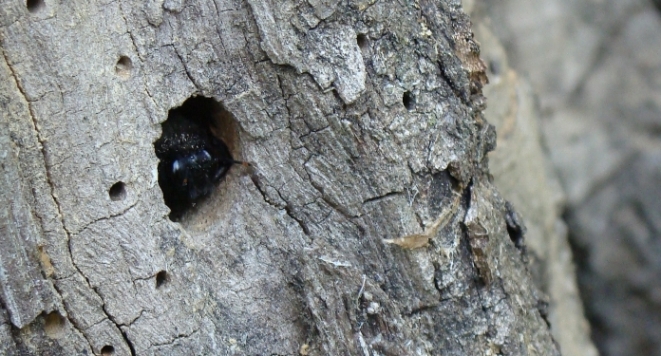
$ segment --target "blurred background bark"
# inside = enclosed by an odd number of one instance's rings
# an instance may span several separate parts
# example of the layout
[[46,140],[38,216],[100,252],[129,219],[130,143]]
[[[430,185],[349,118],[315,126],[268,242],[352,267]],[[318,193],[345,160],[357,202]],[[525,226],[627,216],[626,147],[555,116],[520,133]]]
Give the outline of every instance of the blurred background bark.
[[[598,1],[534,0],[476,1],[465,2],[474,23],[482,24],[502,43],[508,62],[503,62],[501,53],[488,53],[487,44],[493,41],[486,35],[476,34],[483,45],[482,58],[490,65],[492,82],[511,77],[505,72],[509,66],[518,73],[517,80],[528,83],[537,100],[532,106],[538,115],[543,150],[550,159],[550,170],[555,171],[564,195],[555,199],[568,230],[578,274],[578,283],[592,330],[591,335],[602,355],[661,355],[661,189],[661,30],[658,3],[642,0],[604,0]],[[487,93],[489,110],[496,109],[506,97]],[[566,329],[561,323],[572,315],[566,313],[553,327],[556,335]],[[515,186],[510,189],[504,188],[504,196],[515,195],[526,186]],[[498,142],[507,141],[508,131],[500,129]],[[487,112],[487,119],[497,122],[498,115]],[[563,224],[558,223],[559,236],[565,235]],[[531,126],[531,136],[535,136],[537,128]],[[550,296],[559,290],[549,288]],[[539,174],[528,169],[525,174]]]

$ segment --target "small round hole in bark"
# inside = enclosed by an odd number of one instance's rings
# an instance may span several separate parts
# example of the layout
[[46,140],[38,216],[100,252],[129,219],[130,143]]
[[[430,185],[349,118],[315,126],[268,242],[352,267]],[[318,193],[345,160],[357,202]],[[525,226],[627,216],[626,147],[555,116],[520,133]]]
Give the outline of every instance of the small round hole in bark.
[[161,271],[156,274],[155,279],[156,284],[156,288],[159,288],[168,281],[169,277],[166,271]]
[[359,48],[363,49],[363,50],[367,48],[369,44],[369,41],[366,35],[364,34],[358,34],[356,40],[359,47]]
[[115,69],[117,75],[123,78],[128,78],[130,75],[131,71],[133,67],[132,60],[127,56],[120,56],[119,60],[117,61]]
[[35,13],[39,11],[45,7],[45,3],[44,0],[27,0],[26,2],[26,6],[29,12],[34,13]]
[[120,201],[126,198],[126,190],[125,185],[124,183],[120,181],[112,185],[110,189],[109,190],[109,196],[112,201]]
[[113,346],[111,345],[105,345],[101,350],[101,355],[104,356],[110,356],[115,354],[115,350]]
[[402,100],[403,104],[407,110],[411,111],[414,110],[415,106],[415,100],[411,92],[410,91],[406,91],[403,95]]
[[54,311],[46,315],[44,325],[44,331],[47,336],[52,339],[56,339],[61,337],[64,335],[65,327],[65,319],[58,311]]
[[159,184],[162,190],[165,204],[170,208],[171,212],[169,216],[172,221],[179,221],[200,202],[209,197],[235,163],[242,163],[234,160],[229,147],[235,147],[236,130],[233,116],[216,100],[203,97],[192,97],[185,101],[182,106],[169,110],[168,119],[162,124],[163,134],[154,144],[155,152],[160,161],[158,166]]

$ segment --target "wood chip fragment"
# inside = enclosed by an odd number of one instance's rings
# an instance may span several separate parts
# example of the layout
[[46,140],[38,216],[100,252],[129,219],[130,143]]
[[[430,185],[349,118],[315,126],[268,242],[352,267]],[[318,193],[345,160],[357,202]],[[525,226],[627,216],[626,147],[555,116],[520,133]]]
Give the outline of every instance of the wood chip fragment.
[[417,234],[406,235],[395,239],[384,239],[384,242],[390,244],[394,244],[407,249],[414,249],[427,246],[431,238],[435,236],[438,230],[443,227],[449,222],[451,218],[456,212],[459,206],[461,199],[461,195],[455,192],[455,198],[449,206],[445,207],[433,224],[426,228],[424,232]]

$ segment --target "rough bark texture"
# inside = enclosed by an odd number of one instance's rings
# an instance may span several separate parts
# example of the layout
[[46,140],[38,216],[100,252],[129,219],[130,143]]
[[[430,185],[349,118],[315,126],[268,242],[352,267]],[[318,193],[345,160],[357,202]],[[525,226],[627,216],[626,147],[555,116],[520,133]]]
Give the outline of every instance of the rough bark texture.
[[[0,280],[2,304],[0,344],[3,353],[48,354],[186,355],[221,354],[399,355],[414,354],[473,355],[558,355],[544,316],[543,299],[532,281],[523,256],[508,233],[514,214],[496,191],[487,172],[486,153],[495,146],[495,130],[482,119],[484,68],[466,16],[457,1],[244,1],[188,2],[167,0],[142,2],[117,1],[94,4],[83,2],[8,2],[0,8],[2,131],[2,160]],[[157,179],[153,144],[169,111],[196,94],[217,100],[225,111],[221,133],[236,158],[251,162],[251,169],[235,167],[210,197],[193,208],[178,224],[169,220]],[[385,241],[421,235],[430,237],[427,245],[412,250]]]

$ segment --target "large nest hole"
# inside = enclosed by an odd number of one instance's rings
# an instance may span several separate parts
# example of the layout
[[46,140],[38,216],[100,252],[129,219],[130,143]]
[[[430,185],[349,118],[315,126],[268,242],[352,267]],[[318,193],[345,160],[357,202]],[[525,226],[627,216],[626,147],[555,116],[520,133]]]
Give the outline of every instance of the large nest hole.
[[170,220],[179,221],[198,203],[207,198],[228,172],[232,165],[239,162],[235,161],[229,149],[235,146],[234,121],[230,113],[219,103],[213,99],[202,97],[194,97],[188,99],[182,106],[169,111],[168,118],[162,125],[163,134],[154,144],[157,157],[160,161],[158,166],[159,184],[162,189],[165,203],[171,209]]

